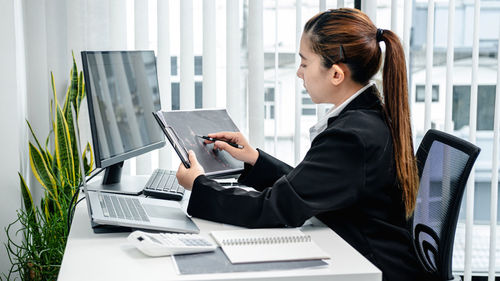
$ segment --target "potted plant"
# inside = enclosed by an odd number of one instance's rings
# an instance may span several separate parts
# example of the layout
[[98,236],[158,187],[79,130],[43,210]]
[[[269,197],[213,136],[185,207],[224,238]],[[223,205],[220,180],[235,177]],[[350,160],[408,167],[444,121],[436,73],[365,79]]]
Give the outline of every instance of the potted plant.
[[[17,219],[5,228],[8,240],[5,244],[11,265],[9,273],[2,275],[0,279],[12,280],[17,274],[21,280],[56,280],[62,259],[69,231],[71,212],[72,198],[79,190],[81,175],[75,131],[80,128],[74,126],[72,108],[78,120],[81,103],[85,96],[83,73],[78,71],[73,53],[73,65],[70,73],[71,81],[66,93],[63,105],[58,103],[54,79],[51,72],[51,82],[53,93],[53,99],[50,106],[51,118],[51,130],[42,146],[28,121],[26,121],[34,141],[29,143],[29,153],[31,169],[35,177],[44,189],[44,195],[39,205],[34,203],[29,188],[19,172],[20,184],[24,207],[17,211]],[[86,176],[92,171],[93,159],[91,146],[88,142],[84,148],[82,157]],[[12,237],[22,234],[21,242],[16,242]],[[53,148],[51,149],[51,140],[53,140]]]

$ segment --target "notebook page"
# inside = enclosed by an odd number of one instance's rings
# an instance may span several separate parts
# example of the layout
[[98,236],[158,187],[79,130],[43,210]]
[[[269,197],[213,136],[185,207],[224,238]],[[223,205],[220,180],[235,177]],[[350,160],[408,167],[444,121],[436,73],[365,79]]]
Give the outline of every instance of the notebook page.
[[232,263],[246,263],[257,262],[280,261],[302,260],[327,259],[330,257],[313,242],[310,236],[305,234],[299,229],[294,229],[274,228],[272,229],[250,229],[223,231],[212,231],[211,234],[223,250]]

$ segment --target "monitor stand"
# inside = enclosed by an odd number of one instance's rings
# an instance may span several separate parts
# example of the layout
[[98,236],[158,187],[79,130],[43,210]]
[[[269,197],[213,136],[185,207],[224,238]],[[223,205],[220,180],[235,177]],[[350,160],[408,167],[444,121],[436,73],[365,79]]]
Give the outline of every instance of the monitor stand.
[[123,164],[123,161],[121,162],[105,168],[104,175],[102,181],[95,181],[87,184],[87,189],[90,190],[106,192],[124,194],[138,195],[142,193],[143,189],[149,178],[146,176],[121,176]]

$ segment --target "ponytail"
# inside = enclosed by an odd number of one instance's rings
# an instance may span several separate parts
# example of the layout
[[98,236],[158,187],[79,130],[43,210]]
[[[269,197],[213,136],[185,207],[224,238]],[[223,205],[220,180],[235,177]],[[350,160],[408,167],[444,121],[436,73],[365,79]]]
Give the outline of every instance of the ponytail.
[[402,197],[405,207],[405,214],[407,218],[411,216],[415,208],[418,189],[418,174],[413,149],[408,100],[408,93],[404,52],[398,37],[390,30],[377,29],[366,14],[356,9],[342,8],[318,13],[305,24],[304,31],[308,35],[312,45],[312,50],[323,58],[323,66],[329,68],[335,63],[344,63],[351,70],[351,80],[363,85],[367,84],[380,68],[382,52],[379,45],[379,41],[385,41],[386,55],[383,71],[383,110],[392,135],[397,179],[402,190]]
[[408,99],[408,92],[406,70],[404,52],[399,39],[396,34],[389,30],[383,30],[378,29],[377,35],[385,44],[386,48],[386,52],[383,70],[383,79],[384,109],[392,135],[396,166],[397,176],[403,192],[403,199],[405,206],[406,217],[409,218],[412,214],[415,208],[419,184],[418,173],[413,148]]

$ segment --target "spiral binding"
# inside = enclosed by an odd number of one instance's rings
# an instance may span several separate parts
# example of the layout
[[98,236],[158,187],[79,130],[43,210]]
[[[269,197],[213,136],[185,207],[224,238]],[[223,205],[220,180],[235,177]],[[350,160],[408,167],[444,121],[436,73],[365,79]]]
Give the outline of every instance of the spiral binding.
[[243,238],[223,239],[221,243],[225,246],[238,246],[249,245],[272,244],[298,243],[309,242],[311,241],[311,235],[302,235],[300,236],[292,236],[270,237],[263,237],[247,238]]

